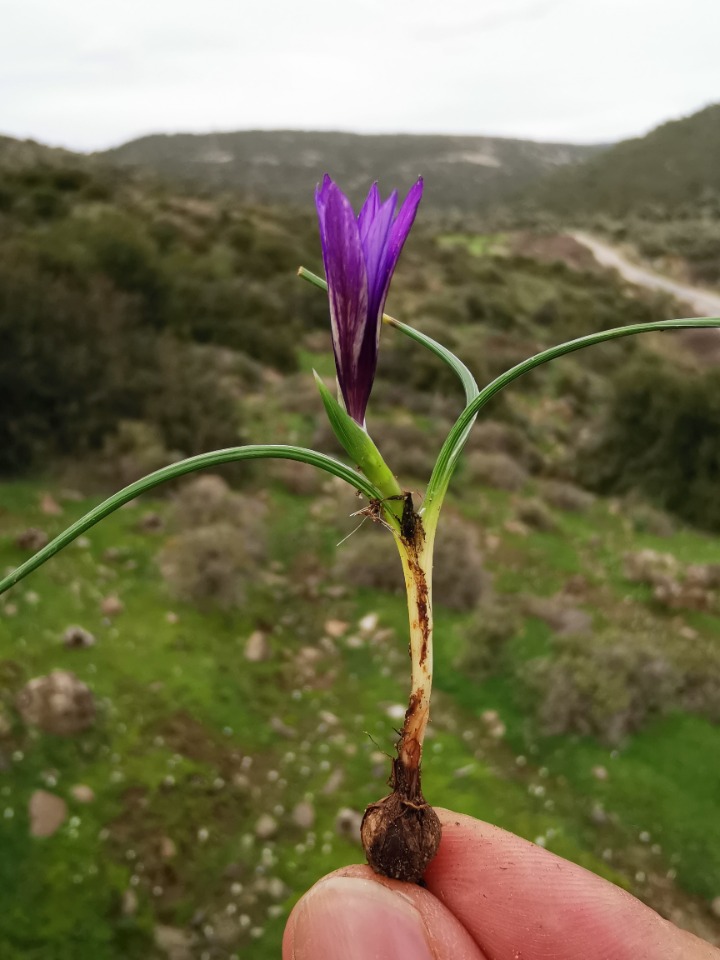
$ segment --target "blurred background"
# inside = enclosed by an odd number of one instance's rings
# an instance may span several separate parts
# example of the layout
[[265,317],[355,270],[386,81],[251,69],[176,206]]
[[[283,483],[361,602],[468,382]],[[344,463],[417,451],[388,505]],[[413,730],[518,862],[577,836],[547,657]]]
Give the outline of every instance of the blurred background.
[[[352,4],[127,3],[115,10],[82,0],[28,0],[5,9],[0,44],[0,567],[8,572],[110,492],[166,463],[213,448],[257,441],[299,443],[338,455],[310,371],[334,379],[326,297],[295,278],[298,265],[322,272],[313,201],[316,182],[328,171],[357,203],[377,179],[384,195],[425,175],[424,201],[397,271],[387,310],[455,349],[482,382],[550,344],[624,323],[720,313],[720,78],[716,49],[720,12],[716,1],[524,0]],[[299,894],[327,871],[363,857],[356,835],[363,807],[385,793],[389,759],[408,695],[407,628],[400,569],[391,538],[350,516],[362,506],[351,490],[301,465],[265,462],[193,477],[121,509],[0,600],[0,953],[5,960],[225,960],[278,958],[284,920]],[[436,559],[436,694],[423,771],[429,801],[493,821],[618,883],[675,922],[720,944],[720,333],[708,330],[652,334],[573,354],[520,380],[488,406],[472,434],[443,518]],[[437,359],[387,329],[367,426],[404,487],[422,495],[439,446],[464,404],[459,385]]]

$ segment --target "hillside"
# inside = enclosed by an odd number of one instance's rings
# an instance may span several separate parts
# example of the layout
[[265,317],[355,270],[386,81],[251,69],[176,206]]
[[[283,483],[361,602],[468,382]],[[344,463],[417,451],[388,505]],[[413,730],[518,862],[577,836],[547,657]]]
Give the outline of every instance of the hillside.
[[304,203],[315,184],[327,171],[357,198],[366,188],[366,184],[376,179],[387,186],[410,184],[421,172],[426,180],[425,207],[445,211],[475,211],[555,168],[571,166],[597,153],[600,147],[544,143],[488,137],[408,135],[361,135],[331,132],[269,131],[247,131],[230,133],[154,135],[137,139],[100,155],[115,164],[148,168],[158,173],[217,188],[230,188],[255,199]]
[[570,169],[563,171],[562,176],[552,175],[532,185],[524,195],[542,207],[569,216],[591,213],[601,213],[622,218],[629,213],[677,215],[705,204],[717,207],[720,202],[720,170],[716,161],[720,151],[720,104],[714,104],[688,117],[663,124],[643,137],[624,141]]

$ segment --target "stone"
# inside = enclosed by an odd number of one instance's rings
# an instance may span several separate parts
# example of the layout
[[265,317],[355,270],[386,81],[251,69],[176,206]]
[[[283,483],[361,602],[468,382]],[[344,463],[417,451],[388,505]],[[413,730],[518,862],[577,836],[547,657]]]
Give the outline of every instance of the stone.
[[407,708],[401,704],[394,704],[387,707],[385,711],[386,716],[390,719],[398,722],[403,720],[405,716]]
[[39,727],[43,732],[61,735],[70,735],[78,733],[91,727],[95,721],[96,709],[93,695],[89,688],[72,672],[63,670],[55,670],[49,674],[31,679],[22,689],[16,698],[15,705],[26,725]]
[[179,618],[178,614],[172,611],[168,611],[165,616],[166,622],[169,624],[174,625],[178,623],[180,618]]
[[164,835],[160,840],[160,854],[162,858],[166,860],[173,859],[177,853],[177,848],[175,842],[170,838]]
[[347,622],[336,619],[330,619],[325,623],[324,628],[325,633],[331,637],[336,639],[342,637],[347,630],[349,625]]
[[350,841],[354,843],[361,844],[360,831],[363,816],[358,812],[350,808],[344,807],[339,810],[336,816],[335,823],[336,834],[341,838]]
[[255,828],[255,834],[260,839],[269,839],[277,833],[278,825],[274,817],[269,814],[263,814],[256,823]]
[[137,530],[144,533],[156,533],[163,529],[164,523],[163,518],[157,512],[146,512],[139,520],[136,525]]
[[154,929],[153,934],[156,947],[167,955],[170,960],[193,960],[193,947],[196,937],[191,933],[183,929],[164,925],[157,925]]
[[322,788],[321,793],[326,796],[334,794],[340,787],[344,781],[344,772],[339,766],[337,769],[333,770],[328,779]]
[[36,552],[46,546],[49,541],[49,535],[44,531],[37,528],[31,527],[19,534],[15,539],[14,544],[20,549]]
[[0,737],[8,736],[12,729],[12,722],[1,702],[0,704]]
[[256,630],[251,634],[246,643],[244,653],[246,660],[250,662],[261,662],[269,659],[272,652],[266,634],[260,630]]
[[597,780],[602,781],[606,781],[609,775],[607,769],[603,766],[597,765],[592,767],[592,774]]
[[88,785],[82,784],[76,784],[70,788],[70,793],[75,800],[79,803],[88,804],[93,802],[95,798],[95,793]]
[[100,606],[100,610],[104,617],[113,617],[123,612],[124,608],[124,605],[117,595],[109,595],[101,600]]
[[40,509],[43,514],[50,516],[58,516],[63,513],[63,509],[50,493],[44,493],[40,500]]
[[65,631],[63,635],[63,642],[66,647],[83,649],[94,646],[96,642],[95,636],[87,630],[80,626],[76,625],[71,625]]
[[35,790],[30,798],[28,809],[30,821],[30,835],[38,838],[52,836],[62,825],[66,820],[68,811],[66,802],[60,797],[45,790]]
[[284,723],[284,722],[280,717],[274,716],[270,719],[269,723],[271,730],[281,736],[287,739],[294,739],[297,735],[297,731],[293,728]]
[[374,632],[378,625],[379,618],[377,613],[371,612],[362,617],[359,622],[358,625],[361,631],[366,634]]
[[123,892],[121,899],[121,911],[124,917],[133,917],[137,912],[139,904],[138,898],[136,892],[130,887]]
[[304,830],[308,830],[312,828],[315,822],[315,810],[311,802],[305,801],[300,801],[294,808],[292,812],[292,817],[293,823]]
[[720,896],[716,896],[711,902],[711,911],[716,917],[720,918]]
[[337,716],[331,712],[326,710],[321,710],[318,715],[320,720],[328,726],[338,726],[339,720]]

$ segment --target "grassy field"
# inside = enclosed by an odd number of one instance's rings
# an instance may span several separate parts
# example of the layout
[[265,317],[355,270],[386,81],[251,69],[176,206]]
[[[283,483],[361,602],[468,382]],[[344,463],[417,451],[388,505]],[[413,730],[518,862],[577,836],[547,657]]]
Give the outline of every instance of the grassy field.
[[[0,741],[0,882],[4,891],[0,930],[0,953],[9,960],[62,960],[82,954],[103,960],[164,956],[163,928],[171,928],[194,957],[277,957],[285,918],[295,899],[324,872],[363,857],[359,846],[336,830],[338,810],[359,810],[383,793],[399,711],[408,692],[403,598],[376,591],[346,589],[327,571],[339,536],[334,520],[320,528],[311,497],[294,496],[275,485],[267,509],[269,557],[241,608],[225,612],[171,600],[154,560],[168,534],[142,532],[139,523],[148,510],[168,514],[168,501],[136,503],[114,515],[10,593],[0,607],[0,667],[6,732]],[[527,615],[493,674],[478,682],[461,664],[468,616],[437,606],[437,697],[425,764],[425,791],[431,802],[493,821],[620,883],[668,915],[717,941],[720,927],[708,904],[720,891],[720,822],[718,817],[720,729],[695,715],[660,715],[612,749],[587,736],[543,736],[526,693],[515,681],[517,664],[552,650],[552,630],[539,618]],[[617,563],[624,550],[659,545],[656,537],[634,534],[625,518],[600,500],[583,516],[559,513],[554,533],[520,532],[511,524],[513,497],[497,490],[478,490],[454,505],[468,516],[485,515],[484,535],[496,538],[486,560],[498,590],[550,596],[573,574],[593,576],[608,604],[594,611],[595,620],[612,620],[616,609],[649,608],[644,588],[624,582]],[[56,668],[70,669],[93,689],[99,712],[93,729],[73,737],[55,737],[25,728],[12,705],[23,682]],[[11,568],[26,554],[13,545],[13,536],[31,524],[54,534],[92,503],[65,499],[59,488],[40,483],[5,483],[0,489],[0,565]],[[38,788],[66,799],[69,817],[52,837],[34,838],[29,835],[28,801]],[[660,545],[686,561],[720,561],[719,541],[685,530]],[[81,624],[98,638],[90,649],[65,649],[60,638],[69,624]],[[250,663],[243,654],[248,636],[261,628],[271,644],[268,660]],[[683,620],[718,638],[719,617],[688,614]],[[63,516],[45,516],[38,505],[48,491],[63,505]],[[125,607],[114,617],[102,617],[100,601],[112,593]],[[94,800],[80,804],[70,789],[79,783],[92,788]],[[498,711],[505,735],[491,735],[487,711]],[[300,802],[310,804],[313,822],[298,823]],[[264,832],[257,823],[268,812],[275,825]],[[378,623],[360,623],[369,612]]]

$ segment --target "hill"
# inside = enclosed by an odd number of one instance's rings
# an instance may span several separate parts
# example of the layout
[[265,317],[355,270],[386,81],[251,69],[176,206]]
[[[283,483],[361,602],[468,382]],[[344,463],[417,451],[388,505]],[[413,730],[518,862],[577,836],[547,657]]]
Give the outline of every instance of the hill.
[[663,124],[643,137],[624,141],[572,168],[533,184],[525,193],[526,199],[534,202],[540,207],[572,218],[582,214],[599,213],[623,218],[632,213],[659,218],[684,216],[703,207],[712,207],[716,214],[720,208],[720,167],[717,162],[720,151],[720,104],[714,104],[690,116]]
[[233,189],[255,199],[304,203],[323,173],[330,172],[348,191],[358,197],[370,182],[377,179],[384,185],[407,185],[421,173],[427,178],[426,207],[442,210],[476,211],[555,168],[571,166],[597,153],[602,147],[547,143],[490,137],[423,135],[363,135],[335,132],[269,131],[241,131],[228,133],[157,135],[142,137],[100,155],[108,161],[125,166],[142,167],[199,184]]

